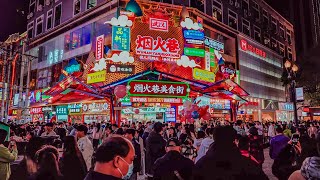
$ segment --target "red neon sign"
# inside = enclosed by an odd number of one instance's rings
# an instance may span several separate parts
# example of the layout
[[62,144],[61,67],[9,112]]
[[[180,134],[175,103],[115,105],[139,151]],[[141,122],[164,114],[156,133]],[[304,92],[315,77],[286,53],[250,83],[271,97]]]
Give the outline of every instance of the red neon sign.
[[102,36],[98,36],[96,39],[96,60],[99,60],[103,58],[104,50],[104,35],[100,35]]
[[164,31],[167,32],[169,27],[169,21],[164,19],[152,18],[150,18],[149,22],[149,26],[150,30]]
[[30,114],[42,114],[42,107],[35,107],[33,108],[30,109]]
[[131,96],[148,96],[167,97],[186,97],[189,93],[189,88],[188,84],[184,83],[172,82],[152,81],[132,81],[127,84],[131,87],[128,93]]
[[250,51],[261,57],[266,58],[266,52],[258,48],[251,45],[252,44],[247,44],[249,43],[245,40],[243,38],[240,42],[241,49],[244,51]]

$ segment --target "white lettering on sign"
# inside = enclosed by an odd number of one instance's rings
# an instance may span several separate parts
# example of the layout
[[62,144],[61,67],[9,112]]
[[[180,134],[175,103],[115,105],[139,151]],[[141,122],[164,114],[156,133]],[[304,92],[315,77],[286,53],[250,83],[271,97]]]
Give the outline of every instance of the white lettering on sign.
[[166,31],[167,32],[169,27],[169,23],[168,20],[163,19],[151,18],[150,18],[149,22],[149,26],[150,30]]
[[96,60],[99,60],[103,58],[104,50],[104,35],[100,35],[102,36],[98,36],[96,39]]
[[153,85],[152,87],[147,84],[135,84],[134,88],[134,92],[139,93],[160,93],[173,94],[177,93],[178,94],[184,94],[184,92],[185,88],[182,86],[177,86],[176,88],[171,85],[168,88],[167,85],[161,85],[161,87],[157,85]]

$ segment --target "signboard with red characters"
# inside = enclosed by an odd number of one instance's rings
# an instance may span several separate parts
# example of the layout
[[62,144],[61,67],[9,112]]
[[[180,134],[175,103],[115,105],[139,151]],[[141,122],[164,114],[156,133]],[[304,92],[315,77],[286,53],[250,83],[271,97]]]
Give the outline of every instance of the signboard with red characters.
[[131,96],[148,96],[167,97],[184,97],[188,96],[190,91],[189,86],[188,84],[180,82],[176,82],[156,81],[155,81],[133,80],[128,83],[128,85],[130,88],[128,91],[128,95]]
[[43,112],[42,111],[42,107],[35,107],[30,109],[30,114],[42,114]]
[[99,60],[103,58],[104,52],[104,35],[100,35],[102,36],[98,36],[96,39],[96,53],[95,51],[96,56],[96,60]]
[[149,103],[176,103],[181,104],[182,102],[182,98],[162,98],[152,97],[154,98],[148,97],[130,97],[130,102],[134,102]]
[[258,48],[248,43],[246,40],[242,39],[240,42],[240,46],[243,51],[249,51],[256,54],[257,55],[263,58],[266,58],[266,52],[261,49]]
[[149,21],[149,29],[152,30],[163,31],[167,32],[169,28],[169,21],[164,19],[152,18],[150,18]]
[[135,40],[136,46],[136,54],[139,55],[141,60],[160,61],[172,61],[172,60],[180,58],[181,56],[179,52],[180,50],[179,42],[176,38],[172,38],[164,39],[163,38],[159,36],[155,38],[154,38],[150,36],[144,36],[138,35],[136,41]]

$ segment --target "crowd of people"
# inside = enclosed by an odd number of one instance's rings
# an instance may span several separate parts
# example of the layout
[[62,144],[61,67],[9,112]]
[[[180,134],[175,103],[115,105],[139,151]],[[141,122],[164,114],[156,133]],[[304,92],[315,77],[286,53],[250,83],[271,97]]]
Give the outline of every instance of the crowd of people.
[[[272,167],[272,173],[279,179],[301,180],[306,179],[320,179],[320,138],[319,123],[304,123],[297,126],[292,123],[272,122],[263,124],[259,122],[243,122],[239,120],[235,122],[229,122],[225,121],[188,124],[175,123],[171,124],[157,122],[135,123],[118,125],[109,123],[75,124],[65,122],[53,123],[31,123],[20,125],[10,124],[10,141],[6,141],[8,132],[0,128],[0,179],[9,180],[91,180],[126,179],[135,180],[143,174],[147,179],[165,180],[212,179],[268,179],[262,168],[265,159],[264,150],[269,147],[270,158],[274,160]],[[17,163],[18,155],[23,158]]]

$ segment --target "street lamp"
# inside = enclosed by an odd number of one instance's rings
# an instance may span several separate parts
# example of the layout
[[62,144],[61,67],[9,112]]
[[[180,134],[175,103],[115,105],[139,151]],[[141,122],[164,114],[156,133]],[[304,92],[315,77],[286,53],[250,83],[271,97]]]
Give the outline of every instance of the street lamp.
[[291,97],[292,97],[291,99],[293,103],[294,107],[294,121],[296,125],[297,128],[298,126],[298,122],[297,107],[296,92],[295,94],[296,84],[295,77],[296,79],[296,73],[297,73],[299,69],[297,65],[292,62],[288,60],[287,59],[284,65],[287,71],[288,75],[288,80],[290,81],[290,85]]

